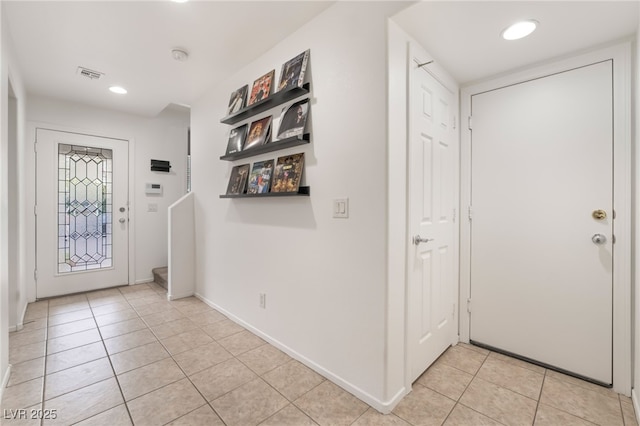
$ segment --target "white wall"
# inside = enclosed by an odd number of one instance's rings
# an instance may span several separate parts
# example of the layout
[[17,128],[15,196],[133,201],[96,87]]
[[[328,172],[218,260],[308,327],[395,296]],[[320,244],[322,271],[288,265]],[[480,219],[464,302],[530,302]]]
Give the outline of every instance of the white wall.
[[[199,295],[381,411],[389,410],[389,394],[386,376],[387,233],[386,18],[405,5],[388,2],[338,2],[232,77],[221,82],[192,106],[193,189],[196,195],[197,267],[197,290]],[[305,151],[305,182],[311,189],[311,197],[262,199],[218,199],[225,191],[232,164],[217,159],[224,153],[230,127],[218,122],[225,114],[230,93],[275,67],[278,79],[281,64],[306,49],[310,49],[312,143],[308,146],[246,159],[250,162],[295,152]],[[349,197],[349,219],[332,219],[332,199]],[[259,308],[259,293],[266,293],[266,309]]]
[[634,244],[632,244],[633,255],[633,277],[632,294],[634,295],[633,312],[632,318],[633,320],[632,328],[633,336],[633,365],[632,396],[636,415],[640,420],[640,402],[638,393],[640,386],[640,292],[638,286],[640,282],[640,228],[637,220],[640,209],[640,186],[638,183],[640,164],[640,136],[639,132],[640,126],[640,108],[637,106],[640,101],[640,83],[638,79],[638,73],[640,70],[640,26],[636,34],[635,47],[635,58],[632,83],[635,90],[632,105],[634,116],[632,121],[634,130],[633,134],[634,140],[633,149],[634,157],[633,178],[632,180],[635,184],[632,217],[636,219],[633,221],[634,233]]
[[[134,164],[134,193],[130,195],[131,208],[130,213],[130,229],[134,234],[134,269],[129,274],[129,283],[153,281],[152,268],[167,265],[167,208],[186,192],[186,172],[187,132],[189,125],[189,113],[187,109],[173,106],[166,109],[157,116],[152,118],[137,116],[41,97],[31,96],[28,103],[27,114],[30,144],[33,140],[35,126],[47,125],[51,128],[62,130],[84,131],[90,134],[133,140],[133,156],[128,160]],[[28,186],[31,206],[33,205],[34,159],[33,148],[28,153]],[[150,172],[150,159],[169,160],[172,166],[170,173]],[[163,192],[162,196],[146,196],[145,191],[146,182],[163,184]],[[33,245],[34,237],[32,227],[27,249],[31,271],[35,265]],[[148,212],[149,203],[157,204],[158,212]],[[31,301],[35,297],[33,280],[31,282]]]
[[20,243],[26,231],[25,209],[22,178],[23,174],[24,157],[21,152],[24,146],[24,131],[26,95],[14,55],[13,43],[8,33],[0,7],[0,30],[1,46],[0,71],[0,216],[0,385],[4,385],[8,377],[8,332],[21,326],[22,316],[26,307],[26,290],[24,278],[25,270],[24,244]]

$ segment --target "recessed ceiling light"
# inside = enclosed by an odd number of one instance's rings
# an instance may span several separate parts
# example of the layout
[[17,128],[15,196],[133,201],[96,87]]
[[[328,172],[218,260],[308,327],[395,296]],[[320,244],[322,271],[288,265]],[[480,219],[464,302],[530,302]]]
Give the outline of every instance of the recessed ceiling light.
[[108,89],[112,92],[118,94],[127,94],[127,90],[125,88],[118,86],[112,86]]
[[184,3],[188,1],[189,0],[172,0],[173,2],[180,3]]
[[536,29],[540,22],[533,20],[524,20],[516,23],[510,26],[501,33],[502,38],[506,40],[515,40],[520,39],[529,35]]

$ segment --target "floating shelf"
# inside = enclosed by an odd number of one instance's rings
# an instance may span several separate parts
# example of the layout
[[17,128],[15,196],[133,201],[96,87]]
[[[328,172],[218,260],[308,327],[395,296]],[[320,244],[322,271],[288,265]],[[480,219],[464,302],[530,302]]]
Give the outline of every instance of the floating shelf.
[[249,194],[221,195],[218,197],[223,198],[254,198],[275,197],[306,196],[310,195],[310,186],[300,186],[297,193],[289,192],[271,192],[267,193],[255,194]]
[[254,104],[244,108],[239,111],[220,120],[223,124],[234,124],[259,113],[275,107],[291,100],[309,93],[310,89],[310,83],[306,82],[302,87],[295,87],[286,91],[273,93],[266,98]]
[[219,157],[222,160],[229,161],[233,161],[254,156],[261,154],[275,151],[310,143],[310,134],[308,133],[302,135],[274,141],[249,149],[245,151],[241,151]]

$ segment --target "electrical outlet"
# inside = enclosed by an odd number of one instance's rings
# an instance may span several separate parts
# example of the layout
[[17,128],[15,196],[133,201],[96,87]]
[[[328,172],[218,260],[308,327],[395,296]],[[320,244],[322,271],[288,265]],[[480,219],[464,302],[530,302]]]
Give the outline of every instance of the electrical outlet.
[[266,309],[266,293],[260,293],[260,297],[259,306],[264,309]]

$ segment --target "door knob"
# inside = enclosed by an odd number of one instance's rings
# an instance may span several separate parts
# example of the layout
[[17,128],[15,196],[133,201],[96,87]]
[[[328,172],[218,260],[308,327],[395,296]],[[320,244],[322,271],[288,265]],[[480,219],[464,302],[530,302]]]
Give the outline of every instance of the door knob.
[[598,244],[602,244],[606,243],[606,236],[605,236],[601,234],[594,234],[592,237],[592,239],[593,243]]
[[424,238],[420,237],[419,233],[418,235],[414,236],[412,239],[413,244],[417,246],[418,245],[421,243],[426,243],[430,241],[432,241],[435,239]]
[[125,223],[126,219],[124,218],[120,218],[119,221],[121,223]]

